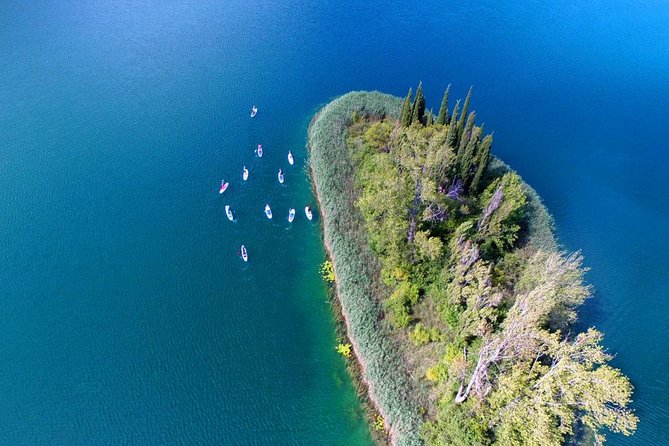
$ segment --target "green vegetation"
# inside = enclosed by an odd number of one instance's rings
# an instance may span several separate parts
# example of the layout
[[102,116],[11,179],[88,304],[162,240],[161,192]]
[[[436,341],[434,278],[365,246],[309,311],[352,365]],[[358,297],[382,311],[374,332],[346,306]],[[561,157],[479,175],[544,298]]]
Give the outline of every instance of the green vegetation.
[[449,123],[448,108],[448,98],[450,90],[450,84],[446,89],[444,93],[440,107],[439,113],[436,119],[435,123],[438,125],[445,125]]
[[374,420],[374,425],[373,423],[374,428],[378,431],[385,431],[385,425],[382,416],[377,414]]
[[471,87],[461,109],[459,100],[449,115],[447,87],[437,117],[427,110],[420,84],[413,99],[411,89],[404,101],[377,93],[350,93],[328,104],[313,120],[309,134],[313,180],[324,213],[324,237],[337,274],[338,292],[349,335],[369,385],[369,390],[395,444],[465,445],[562,445],[580,426],[590,430],[598,443],[604,442],[604,431],[632,434],[638,420],[628,408],[633,388],[624,374],[608,365],[610,358],[601,345],[602,334],[592,328],[583,333],[572,332],[578,306],[590,296],[591,289],[584,283],[581,255],[559,253],[552,232],[552,220],[534,191],[512,170],[491,156],[492,137],[476,124],[476,112],[470,112]]
[[321,266],[320,271],[321,275],[325,281],[330,283],[334,282],[336,278],[335,279],[334,268],[332,262],[328,261],[325,261]]
[[346,358],[350,358],[351,356],[351,345],[350,343],[342,344],[344,343],[339,343],[336,348],[337,352],[339,353]]

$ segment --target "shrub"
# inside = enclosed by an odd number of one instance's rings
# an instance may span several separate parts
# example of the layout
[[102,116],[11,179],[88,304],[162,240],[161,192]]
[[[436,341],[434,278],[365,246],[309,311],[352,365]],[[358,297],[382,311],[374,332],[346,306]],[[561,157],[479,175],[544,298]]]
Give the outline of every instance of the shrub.
[[460,308],[456,305],[448,303],[444,303],[440,308],[440,313],[442,320],[448,324],[452,328],[458,327],[459,322]]
[[413,331],[409,335],[409,339],[417,346],[422,346],[435,341],[440,341],[442,337],[437,328],[433,328],[429,329],[425,327],[422,323],[417,323]]
[[344,343],[339,343],[336,348],[337,352],[339,353],[346,358],[350,358],[351,356],[351,345],[350,343],[342,344]]
[[331,283],[335,281],[335,277],[334,268],[332,262],[328,261],[325,261],[321,266],[320,272],[324,280]]
[[426,379],[432,382],[437,383],[441,383],[445,382],[448,376],[448,372],[446,367],[443,363],[439,362],[427,370],[425,375]]
[[419,290],[418,286],[408,281],[404,281],[399,284],[389,298],[385,303],[386,308],[390,319],[396,327],[407,327],[413,321],[412,310],[413,305],[417,303],[419,295]]
[[378,431],[385,431],[385,426],[383,418],[381,415],[377,414],[374,420],[374,428]]
[[439,402],[438,412],[436,421],[426,422],[423,427],[423,434],[427,444],[431,446],[485,446],[490,444],[487,431],[484,424],[478,419],[474,417],[466,405],[456,405],[447,398]]

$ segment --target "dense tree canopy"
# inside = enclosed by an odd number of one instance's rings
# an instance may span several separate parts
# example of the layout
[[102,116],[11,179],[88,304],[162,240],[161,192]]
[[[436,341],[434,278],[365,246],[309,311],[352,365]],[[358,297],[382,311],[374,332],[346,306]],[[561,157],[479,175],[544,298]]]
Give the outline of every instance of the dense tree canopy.
[[592,328],[583,333],[572,333],[577,307],[590,296],[590,288],[584,284],[581,255],[544,251],[519,243],[526,226],[527,192],[520,177],[513,172],[494,173],[489,167],[493,137],[476,124],[476,113],[470,110],[472,91],[470,87],[461,109],[459,100],[450,114],[448,107],[450,85],[445,91],[437,117],[426,111],[421,83],[413,100],[411,88],[404,101],[398,121],[358,116],[349,128],[348,144],[355,169],[356,203],[364,218],[371,246],[381,261],[383,283],[389,288],[384,306],[389,322],[424,354],[415,360],[423,366],[424,379],[430,384],[435,405],[422,433],[428,445],[561,445],[578,424],[592,430],[598,442],[604,442],[604,430],[632,434],[638,420],[628,408],[632,392],[630,381],[619,371],[607,365],[610,358],[601,345],[602,334]]

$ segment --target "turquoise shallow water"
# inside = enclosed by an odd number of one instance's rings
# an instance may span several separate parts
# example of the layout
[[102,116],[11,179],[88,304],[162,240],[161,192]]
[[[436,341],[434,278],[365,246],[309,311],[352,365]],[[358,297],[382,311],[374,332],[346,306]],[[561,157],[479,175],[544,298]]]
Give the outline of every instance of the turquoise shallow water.
[[[451,82],[456,97],[475,84],[473,104],[486,128],[495,131],[495,150],[539,191],[556,217],[558,235],[567,249],[583,249],[597,294],[582,311],[582,325],[596,325],[606,332],[606,344],[637,387],[634,405],[642,421],[634,438],[612,437],[609,444],[659,445],[668,443],[669,294],[666,285],[669,203],[666,111],[669,107],[669,7],[661,2],[491,2],[426,2],[396,5],[385,2],[210,1],[32,2],[0,2],[0,250],[3,266],[0,270],[0,444],[370,444],[343,362],[335,355],[332,316],[316,269],[323,256],[316,223],[308,225],[300,212],[292,228],[283,219],[289,205],[300,208],[312,200],[304,170],[306,129],[311,114],[328,99],[352,89],[377,89],[400,95],[422,78],[429,106],[437,107],[445,84]],[[252,261],[245,267],[235,255],[240,243],[246,243]],[[222,211],[227,202],[236,212],[239,222],[230,225]],[[261,209],[268,200],[275,210],[274,222],[265,221]],[[225,196],[216,194],[221,177],[233,180]],[[251,182],[240,182],[241,164],[250,166]],[[275,181],[279,166],[287,170],[285,188]],[[261,162],[252,155],[257,142],[267,151]],[[289,169],[284,156],[291,148],[297,164]],[[253,102],[261,108],[255,121],[247,116]]]

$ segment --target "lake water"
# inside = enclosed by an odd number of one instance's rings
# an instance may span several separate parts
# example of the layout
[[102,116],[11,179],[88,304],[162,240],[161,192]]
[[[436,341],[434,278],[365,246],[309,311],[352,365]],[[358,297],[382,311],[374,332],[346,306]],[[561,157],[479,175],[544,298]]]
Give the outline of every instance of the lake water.
[[[605,342],[636,386],[634,406],[642,422],[635,438],[611,437],[610,445],[660,445],[669,442],[669,291],[665,279],[668,268],[669,164],[669,5],[659,1],[608,2],[528,1],[379,2],[213,1],[25,2],[6,0],[0,3],[0,255],[0,444],[239,444],[370,445],[370,439],[343,362],[336,354],[332,315],[317,268],[323,259],[318,222],[308,223],[300,210],[313,200],[305,171],[305,137],[310,115],[329,99],[353,89],[376,89],[399,95],[422,79],[429,106],[437,108],[445,85],[452,83],[454,96],[463,96],[471,83],[475,88],[473,105],[486,129],[495,131],[494,151],[518,170],[544,198],[555,217],[558,235],[566,250],[582,249],[597,294],[582,310],[581,325],[598,325],[606,334]],[[238,222],[226,221],[223,205],[231,204]],[[236,255],[243,242],[251,259],[246,265]],[[289,206],[299,209],[293,226],[285,221]],[[271,223],[261,213],[267,201],[275,211]],[[222,177],[232,183],[224,196],[217,193]],[[284,187],[275,180],[279,167],[287,171]],[[266,155],[259,161],[252,150],[262,142]],[[241,182],[241,166],[250,167],[250,182]],[[254,121],[247,116],[254,102],[261,109]],[[288,149],[296,155],[295,167],[285,162]]]

